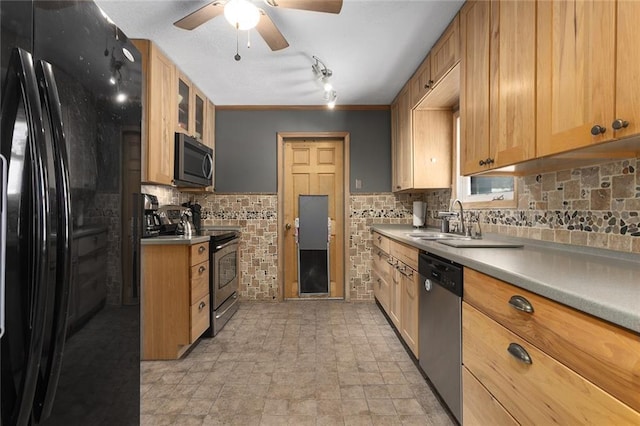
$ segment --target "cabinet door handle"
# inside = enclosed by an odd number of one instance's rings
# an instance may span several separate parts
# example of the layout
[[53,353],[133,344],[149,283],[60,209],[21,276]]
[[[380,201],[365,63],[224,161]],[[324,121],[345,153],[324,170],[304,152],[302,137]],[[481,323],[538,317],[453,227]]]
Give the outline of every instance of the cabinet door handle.
[[628,127],[629,123],[628,121],[620,119],[615,119],[612,124],[612,128],[615,130],[620,130],[620,129]]
[[378,236],[377,238],[378,242],[381,242],[381,236]]
[[201,254],[207,249],[204,246],[200,246],[198,250],[198,253]]
[[591,129],[591,133],[593,136],[597,136],[606,132],[606,128],[602,126],[598,125],[594,125]]
[[206,271],[206,267],[202,266],[200,266],[198,270],[199,274],[201,274]]
[[206,306],[205,302],[200,302],[199,306],[198,307],[199,311],[200,311],[206,307]]
[[532,304],[524,297],[517,295],[513,295],[510,299],[508,303],[515,309],[524,312],[529,313],[533,313],[534,311]]
[[520,345],[516,343],[510,343],[507,349],[510,355],[511,355],[518,360],[526,364],[532,364],[532,360],[530,356],[526,350]]

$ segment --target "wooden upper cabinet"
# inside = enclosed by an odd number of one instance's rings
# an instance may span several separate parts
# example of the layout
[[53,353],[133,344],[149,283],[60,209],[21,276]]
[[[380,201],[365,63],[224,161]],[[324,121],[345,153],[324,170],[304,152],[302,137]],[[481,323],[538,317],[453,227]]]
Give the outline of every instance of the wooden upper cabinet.
[[398,142],[396,151],[397,157],[397,161],[393,164],[397,167],[393,173],[397,176],[395,190],[400,191],[412,188],[413,182],[413,156],[412,113],[410,91],[408,86],[405,86],[398,98]]
[[192,109],[193,111],[193,94],[192,83],[185,75],[178,71],[178,76],[176,84],[177,94],[176,126],[176,132],[184,133],[191,136],[193,133],[193,125],[194,119]]
[[502,167],[535,158],[536,152],[536,38],[536,0],[500,1],[493,0],[491,4],[490,81],[490,124],[489,129],[490,145],[489,168]]
[[165,56],[157,46],[148,40],[133,40],[134,44],[142,54],[143,83],[143,110],[144,122],[141,142],[142,147],[141,178],[142,182],[171,185],[174,174],[174,117],[176,101],[175,83],[176,79],[176,68],[170,59]]
[[391,148],[392,170],[392,191],[396,191],[399,186],[398,166],[399,162],[398,150],[399,148],[399,100],[396,98],[390,106],[391,124]]
[[207,100],[203,94],[193,85],[193,99],[193,112],[191,115],[193,121],[190,127],[194,130],[192,136],[198,140],[204,143],[204,131],[206,116],[206,106]]
[[412,118],[413,128],[413,189],[448,188],[451,184],[451,162],[453,134],[453,116],[451,110],[414,110]]
[[431,58],[430,63],[432,84],[436,83],[451,69],[460,61],[460,49],[459,26],[459,15],[456,15],[452,21],[433,48],[430,53]]
[[637,27],[640,22],[640,2],[633,0],[618,0],[617,33],[616,78],[616,90],[615,94],[616,104],[616,115],[611,119],[627,121],[629,126],[614,131],[616,137],[625,137],[640,134],[640,80],[638,73],[640,66],[640,51],[638,47],[640,43],[640,32]]
[[[615,116],[616,28],[616,1],[580,1],[551,0],[538,2],[538,66],[537,139],[538,157],[567,151],[612,139],[614,135],[610,125]],[[629,68],[620,70],[623,75],[631,75],[637,89],[639,84],[636,76],[639,56],[637,45],[639,38],[637,28],[638,8],[634,1],[620,1],[621,28],[627,28],[620,40],[628,50],[619,50],[620,62]],[[627,90],[634,103],[638,103],[638,91],[633,91],[628,87],[620,90]],[[635,12],[636,16],[625,15],[626,10]],[[605,133],[598,133],[596,125],[602,127]],[[624,63],[634,57],[633,63]],[[634,117],[630,116],[627,120],[631,121]],[[620,81],[623,86],[628,82]]]
[[422,63],[413,76],[410,81],[411,101],[412,108],[415,108],[432,88],[434,83],[431,76],[431,59],[430,55],[427,55]]
[[467,1],[460,12],[461,60],[460,93],[460,117],[461,123],[460,136],[461,140],[460,153],[461,174],[466,175],[486,170],[484,162],[490,155],[489,145],[490,95],[490,60],[489,62],[491,4],[486,1]]
[[461,11],[460,20],[462,43],[461,106],[461,172],[466,175],[514,164],[535,158],[536,152],[536,7],[536,0],[510,1],[496,1],[467,2]]

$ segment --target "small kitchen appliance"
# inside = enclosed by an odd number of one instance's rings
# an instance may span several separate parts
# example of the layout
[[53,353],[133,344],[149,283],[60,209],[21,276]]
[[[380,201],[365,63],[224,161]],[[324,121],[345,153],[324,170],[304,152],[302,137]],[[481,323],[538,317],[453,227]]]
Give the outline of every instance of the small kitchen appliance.
[[143,210],[143,238],[155,237],[160,234],[161,221],[158,212],[158,200],[156,196],[151,194],[142,194]]

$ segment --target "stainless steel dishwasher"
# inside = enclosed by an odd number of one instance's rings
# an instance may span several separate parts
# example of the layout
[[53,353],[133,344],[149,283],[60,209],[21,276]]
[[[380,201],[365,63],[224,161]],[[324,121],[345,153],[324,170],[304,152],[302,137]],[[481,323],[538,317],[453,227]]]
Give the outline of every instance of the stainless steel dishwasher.
[[421,279],[419,306],[419,363],[440,396],[460,424],[462,424],[461,349],[461,304],[463,285],[463,270],[462,266],[444,258],[428,253],[421,252],[419,258],[419,272]]

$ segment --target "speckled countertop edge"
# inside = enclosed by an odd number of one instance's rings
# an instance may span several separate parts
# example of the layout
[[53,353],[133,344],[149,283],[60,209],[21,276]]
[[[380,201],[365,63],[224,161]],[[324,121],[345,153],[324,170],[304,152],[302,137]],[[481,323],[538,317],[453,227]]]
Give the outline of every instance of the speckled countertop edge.
[[146,238],[141,239],[141,245],[171,245],[184,244],[189,245],[207,242],[210,240],[210,236],[195,236],[189,237],[179,236],[161,236]]
[[563,245],[526,239],[505,237],[493,234],[484,236],[488,238],[515,241],[525,244],[523,248],[454,248],[432,241],[419,240],[405,235],[416,230],[408,225],[373,224],[370,229],[417,248],[451,260],[476,270],[612,323],[640,333],[640,256],[632,253],[617,253],[613,251],[584,248],[573,248]]

